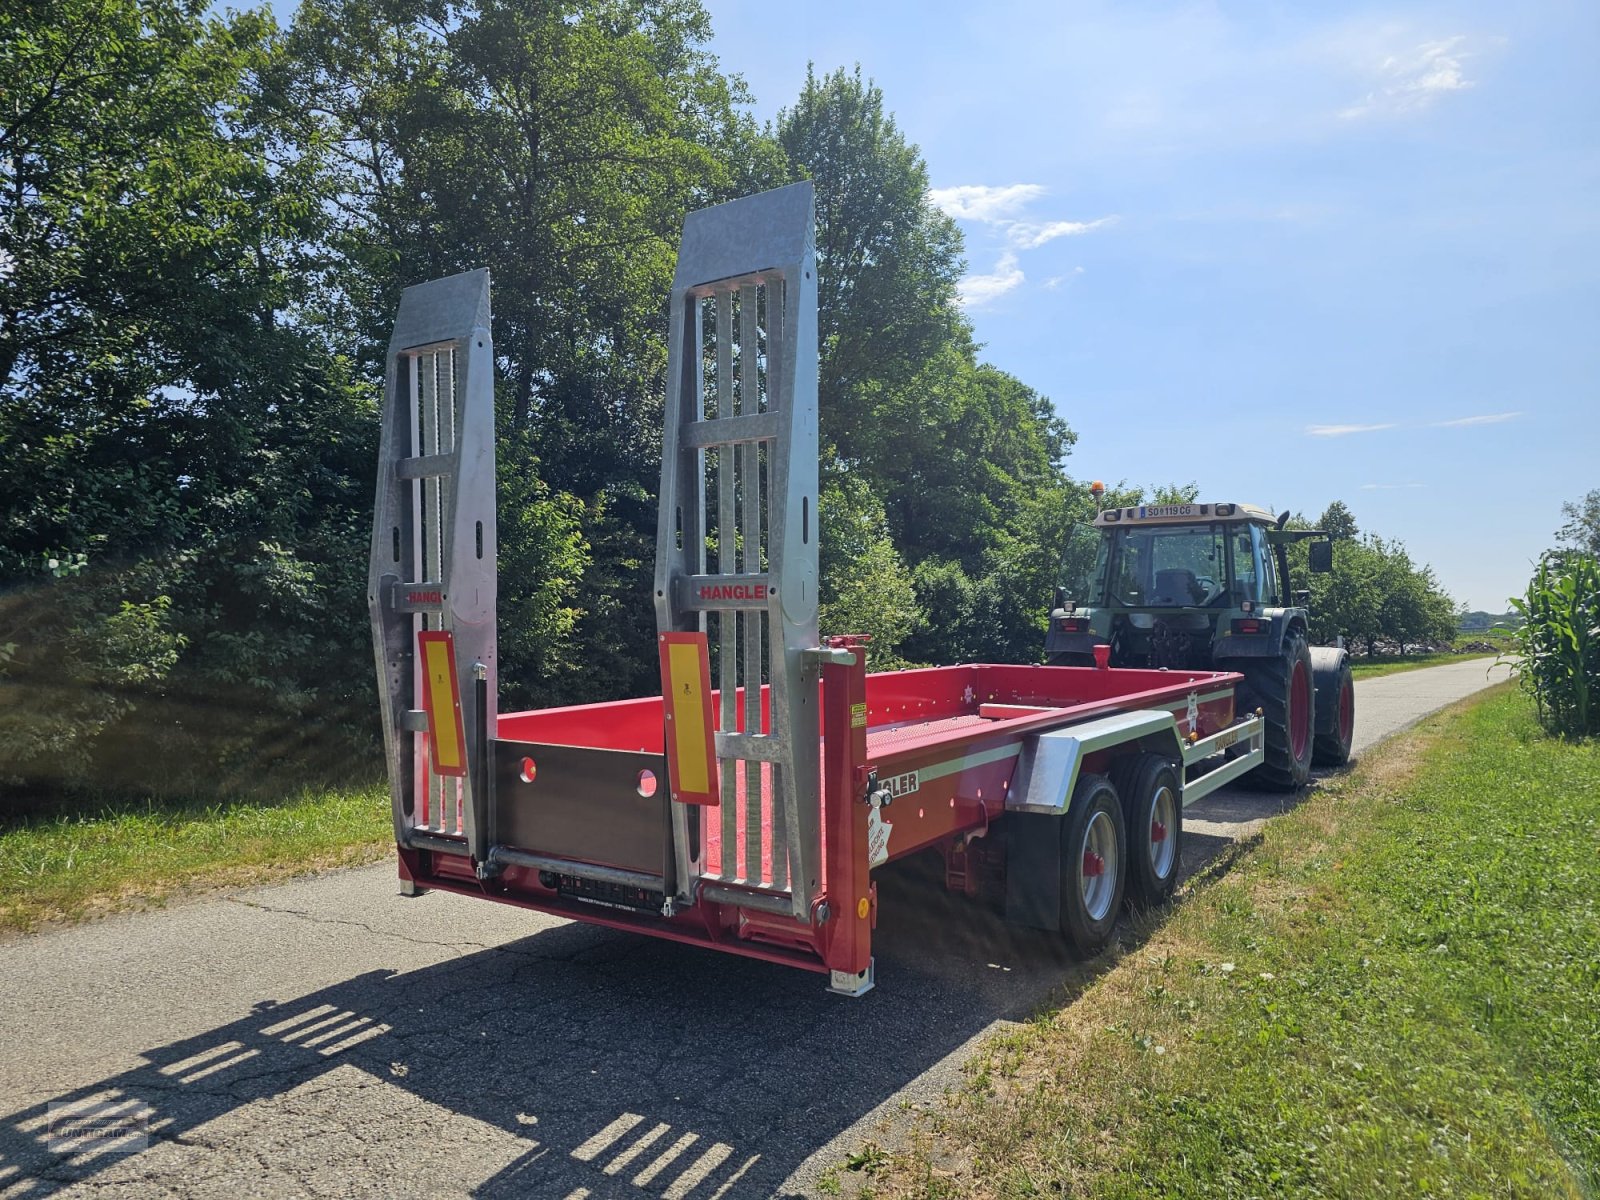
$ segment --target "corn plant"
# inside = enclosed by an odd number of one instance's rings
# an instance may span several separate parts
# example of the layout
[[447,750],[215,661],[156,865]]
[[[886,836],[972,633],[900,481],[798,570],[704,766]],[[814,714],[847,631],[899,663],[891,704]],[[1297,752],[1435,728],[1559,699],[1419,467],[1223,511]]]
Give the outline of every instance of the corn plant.
[[1543,558],[1525,596],[1510,601],[1527,623],[1511,633],[1515,649],[1512,654],[1522,686],[1536,700],[1542,725],[1552,732],[1569,738],[1600,734],[1600,559],[1583,553],[1557,552]]

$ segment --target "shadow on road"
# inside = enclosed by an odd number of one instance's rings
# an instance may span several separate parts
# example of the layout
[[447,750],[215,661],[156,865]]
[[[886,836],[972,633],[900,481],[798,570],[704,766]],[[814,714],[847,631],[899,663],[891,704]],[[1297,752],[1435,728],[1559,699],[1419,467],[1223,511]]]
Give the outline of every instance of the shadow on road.
[[[133,1165],[124,1153],[57,1154],[49,1144],[52,1105],[108,1117],[147,1110],[152,1154],[182,1150],[162,1162],[196,1164],[195,1148],[267,1161],[291,1159],[324,1129],[367,1141],[431,1137],[427,1106],[373,1102],[371,1080],[392,1084],[433,1105],[501,1129],[527,1144],[520,1158],[496,1170],[481,1169],[446,1142],[439,1151],[462,1156],[460,1186],[486,1197],[666,1197],[670,1200],[773,1194],[804,1159],[998,1018],[1025,1016],[1058,989],[1078,990],[1104,965],[1074,963],[1058,937],[1013,928],[971,902],[944,892],[941,874],[915,862],[883,876],[877,991],[855,1001],[827,994],[818,975],[575,923],[405,974],[374,971],[293,999],[265,997],[229,1024],[143,1052],[144,1064],[0,1118],[0,1192],[43,1197],[79,1180],[110,1184]],[[350,1066],[326,1086],[338,1103],[283,1110],[282,1097]],[[266,1101],[268,1115],[226,1121],[245,1106]],[[182,1189],[183,1180],[156,1175],[152,1159],[145,1178]]]
[[[376,970],[295,998],[264,997],[230,1024],[143,1052],[144,1064],[0,1118],[0,1193],[45,1197],[75,1182],[115,1182],[131,1164],[122,1152],[57,1153],[50,1141],[52,1109],[112,1118],[145,1111],[153,1154],[166,1147],[293,1163],[320,1134],[362,1143],[437,1139],[437,1110],[467,1116],[512,1136],[523,1150],[506,1166],[462,1159],[458,1186],[484,1197],[701,1200],[778,1194],[798,1165],[996,1020],[1024,1018],[1048,1001],[1069,1001],[1115,960],[1075,961],[1059,937],[1009,926],[994,912],[944,889],[939,860],[925,856],[881,872],[882,920],[876,936],[878,989],[858,1001],[827,994],[820,975],[579,924],[562,925],[517,941],[402,974]],[[1305,798],[1229,788],[1191,809],[1183,863],[1188,876],[1214,860],[1256,821],[1289,810]],[[426,1105],[371,1101],[373,1080],[395,1085]],[[146,1169],[149,1182],[177,1185],[165,1172],[193,1158],[168,1158]],[[325,1082],[327,1100],[287,1106],[284,1098]],[[1122,950],[1143,940],[1132,922],[1123,922]],[[263,1101],[269,1115],[239,1113]]]

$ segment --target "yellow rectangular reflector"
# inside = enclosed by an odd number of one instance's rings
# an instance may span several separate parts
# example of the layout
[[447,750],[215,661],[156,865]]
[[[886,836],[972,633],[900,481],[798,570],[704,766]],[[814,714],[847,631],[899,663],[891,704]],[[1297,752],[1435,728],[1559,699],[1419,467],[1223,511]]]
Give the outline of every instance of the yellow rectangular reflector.
[[713,805],[719,804],[718,780],[715,769],[715,725],[713,719],[707,641],[703,633],[668,633],[659,636],[667,731],[667,753],[672,799],[682,803]]
[[424,707],[427,716],[433,770],[438,776],[466,776],[465,738],[452,636],[448,631],[421,631],[418,635],[422,672]]

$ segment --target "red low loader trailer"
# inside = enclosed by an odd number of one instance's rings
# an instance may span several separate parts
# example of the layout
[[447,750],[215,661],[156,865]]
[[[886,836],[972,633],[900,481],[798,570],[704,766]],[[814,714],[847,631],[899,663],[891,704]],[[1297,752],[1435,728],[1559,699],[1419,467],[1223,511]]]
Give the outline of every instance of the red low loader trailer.
[[672,293],[654,605],[662,692],[643,698],[501,715],[497,702],[493,352],[487,270],[407,288],[390,345],[369,593],[403,891],[445,890],[824,972],[833,991],[858,996],[873,987],[874,869],[936,847],[953,890],[1001,890],[1008,920],[1060,933],[1085,954],[1104,946],[1124,905],[1158,905],[1170,896],[1180,869],[1183,807],[1263,761],[1262,718],[1234,712],[1234,672],[1108,669],[1102,647],[1095,667],[971,664],[868,675],[864,637],[820,637],[817,628],[816,290],[811,184],[803,183],[689,214]]

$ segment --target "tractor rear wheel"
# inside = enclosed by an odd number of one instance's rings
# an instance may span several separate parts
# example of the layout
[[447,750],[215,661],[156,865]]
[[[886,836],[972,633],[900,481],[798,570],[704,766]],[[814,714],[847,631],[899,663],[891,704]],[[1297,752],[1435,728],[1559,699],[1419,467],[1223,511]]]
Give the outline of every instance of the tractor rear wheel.
[[1319,766],[1343,766],[1349,759],[1353,743],[1354,706],[1353,675],[1347,659],[1341,664],[1334,700],[1336,709],[1328,728],[1315,737],[1313,749],[1313,762]]
[[1302,788],[1309,779],[1315,728],[1314,693],[1310,652],[1304,635],[1296,630],[1286,634],[1279,657],[1245,660],[1237,667],[1245,676],[1245,685],[1240,689],[1246,710],[1262,709],[1265,721],[1265,761],[1244,778],[1252,785],[1265,790],[1291,792]]

